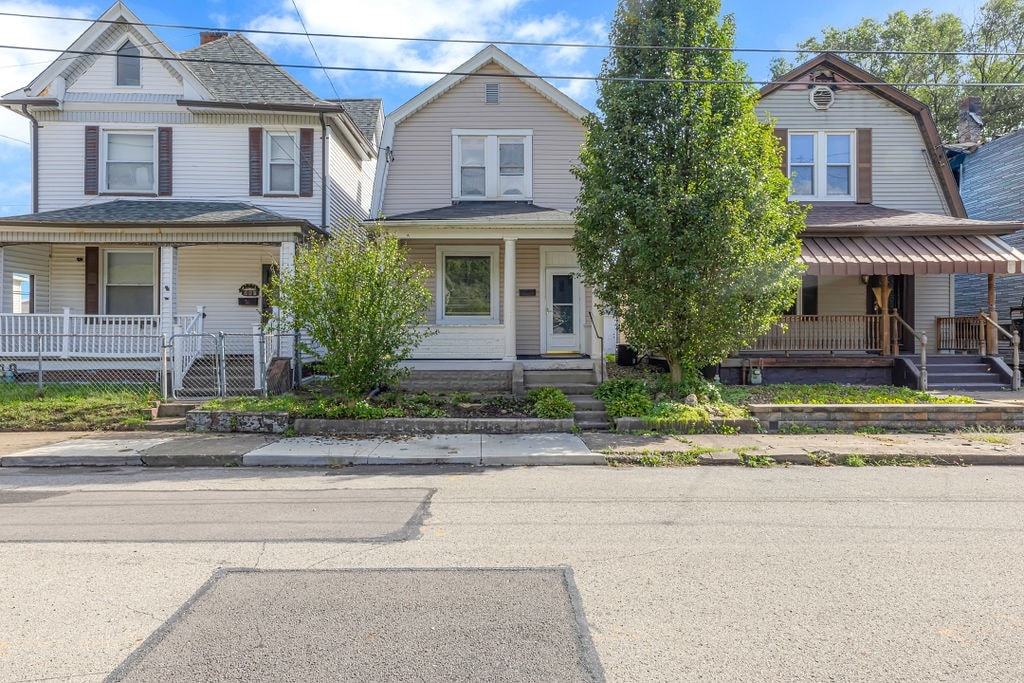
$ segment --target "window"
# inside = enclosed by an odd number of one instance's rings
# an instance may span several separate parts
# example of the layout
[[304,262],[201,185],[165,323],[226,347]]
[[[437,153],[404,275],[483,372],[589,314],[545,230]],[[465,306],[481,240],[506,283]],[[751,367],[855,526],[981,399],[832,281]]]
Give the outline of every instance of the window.
[[104,192],[155,193],[155,182],[156,136],[153,131],[104,131],[103,161],[104,177],[102,187]]
[[117,86],[141,86],[141,61],[139,48],[127,41],[122,47],[118,49],[116,59],[116,82]]
[[454,130],[453,135],[453,199],[498,199],[523,200],[532,198],[532,131],[488,131]]
[[791,194],[794,198],[850,200],[854,195],[852,166],[853,158],[853,132],[791,132],[789,136],[789,168],[792,185]]
[[285,194],[296,194],[298,189],[299,152],[298,139],[297,135],[288,133],[271,133],[267,132],[266,179],[266,192],[270,194],[280,193]]
[[438,247],[438,278],[439,306],[437,319],[439,323],[496,324],[498,319],[498,247]]
[[19,273],[12,273],[13,292],[12,313],[17,314],[26,314],[33,313],[34,306],[33,295],[33,276],[29,274]]
[[105,313],[109,315],[151,315],[155,313],[155,288],[156,256],[154,251],[118,251],[105,251],[105,292],[104,297]]

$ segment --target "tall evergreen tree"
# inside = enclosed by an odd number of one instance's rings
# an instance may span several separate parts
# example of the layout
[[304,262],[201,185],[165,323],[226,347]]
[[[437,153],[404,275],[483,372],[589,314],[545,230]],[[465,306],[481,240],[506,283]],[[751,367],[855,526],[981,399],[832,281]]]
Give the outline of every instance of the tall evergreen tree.
[[[585,144],[575,173],[581,181],[575,247],[585,280],[618,317],[631,343],[666,356],[675,382],[694,377],[701,367],[718,361],[756,340],[794,300],[800,277],[798,234],[803,227],[804,208],[787,202],[789,183],[780,170],[780,151],[770,124],[760,121],[754,110],[759,95],[747,82],[746,65],[733,59],[734,22],[730,15],[719,21],[719,0],[621,0],[611,28],[612,49],[603,66],[598,105],[602,116],[588,116]],[[638,49],[638,46],[678,46],[678,50]]]

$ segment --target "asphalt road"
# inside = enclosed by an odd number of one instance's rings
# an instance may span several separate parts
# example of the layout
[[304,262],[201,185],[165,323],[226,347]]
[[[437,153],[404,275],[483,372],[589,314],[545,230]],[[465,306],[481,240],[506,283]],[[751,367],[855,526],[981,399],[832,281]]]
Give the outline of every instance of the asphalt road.
[[[0,472],[0,571],[0,681],[103,680],[182,613],[220,569],[235,567],[276,570],[463,568],[570,568],[586,633],[600,663],[590,669],[612,681],[886,680],[1019,681],[1024,675],[1024,468],[710,468],[658,469],[593,467],[486,469],[403,468],[399,469],[285,470],[153,470],[121,467],[104,472],[23,470]],[[148,492],[160,493],[161,506],[178,496],[193,512],[124,541],[108,541],[102,515],[87,517],[100,492],[106,506],[120,506],[118,525],[138,511]],[[298,516],[288,531],[302,542],[279,539],[280,525],[262,534],[244,505],[229,513],[232,501],[251,499],[261,491],[278,506],[315,496],[337,507],[337,516]],[[501,586],[501,578],[475,572],[462,594],[494,588],[491,611],[499,621],[540,620],[528,611],[508,615],[499,607],[515,595],[549,615],[566,602],[546,583]],[[52,531],[80,504],[85,538],[17,541],[1,534],[13,516]],[[437,625],[449,633],[463,622],[451,616],[477,600],[440,601],[453,609],[434,622],[403,606],[387,608],[407,640]],[[429,582],[376,592],[425,604],[441,589]],[[353,618],[374,624],[375,590],[354,591]],[[239,593],[273,616],[272,591],[247,590]],[[409,494],[376,512],[366,502],[399,489]],[[551,650],[551,673],[566,665],[565,654]],[[572,633],[565,620],[551,619],[551,632]],[[530,630],[517,626],[506,631],[524,639]],[[330,621],[310,634],[341,627]]]

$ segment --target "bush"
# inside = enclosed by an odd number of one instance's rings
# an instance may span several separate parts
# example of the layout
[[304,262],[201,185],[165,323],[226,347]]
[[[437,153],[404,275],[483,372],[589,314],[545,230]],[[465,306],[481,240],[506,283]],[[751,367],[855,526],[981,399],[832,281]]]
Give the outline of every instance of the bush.
[[630,378],[617,378],[608,380],[599,385],[593,394],[594,398],[606,402],[622,399],[633,394],[647,394],[648,392],[646,384],[643,380]]
[[562,391],[554,387],[542,387],[530,391],[527,397],[527,401],[531,404],[530,411],[536,417],[544,419],[561,419],[570,418],[574,415],[575,407]]
[[390,384],[401,376],[398,366],[428,333],[420,326],[427,321],[424,314],[430,302],[430,294],[424,283],[429,274],[425,267],[410,263],[395,237],[377,233],[361,239],[344,234],[325,241],[311,241],[296,252],[294,269],[275,278],[269,288],[271,303],[280,308],[285,320],[312,338],[318,349],[303,344],[303,350],[320,356],[320,363],[334,388],[348,396],[357,396],[375,387]]
[[610,417],[614,418],[623,417],[641,417],[646,415],[653,409],[653,402],[647,394],[635,392],[619,398],[616,398],[606,402],[605,407],[606,411]]

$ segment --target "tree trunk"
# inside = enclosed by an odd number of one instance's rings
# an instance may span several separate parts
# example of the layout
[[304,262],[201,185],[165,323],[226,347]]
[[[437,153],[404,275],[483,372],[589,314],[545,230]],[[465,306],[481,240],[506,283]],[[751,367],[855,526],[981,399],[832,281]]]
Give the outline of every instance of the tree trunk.
[[671,359],[668,359],[671,380],[673,384],[677,384],[683,380],[683,368],[680,363]]

